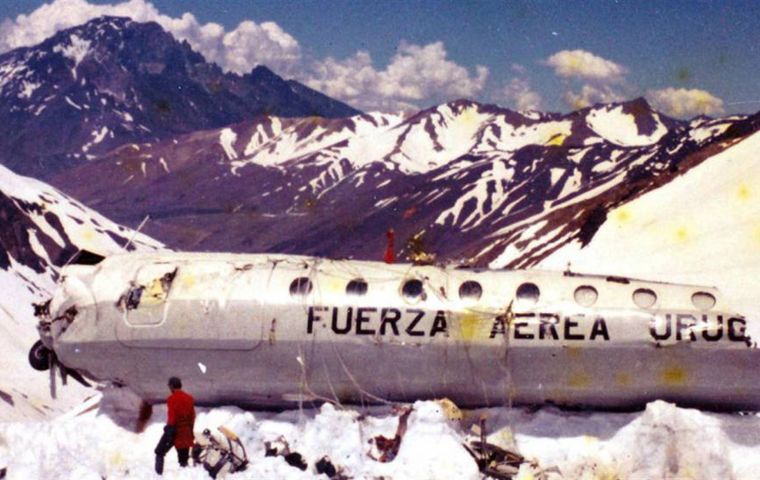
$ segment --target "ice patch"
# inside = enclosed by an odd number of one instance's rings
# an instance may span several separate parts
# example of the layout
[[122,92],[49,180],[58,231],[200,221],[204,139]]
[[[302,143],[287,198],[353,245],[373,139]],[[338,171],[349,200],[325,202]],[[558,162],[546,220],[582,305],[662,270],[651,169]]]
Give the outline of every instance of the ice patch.
[[92,142],[93,144],[97,144],[101,142],[105,137],[109,131],[109,129],[105,126],[104,126],[98,131],[96,130],[91,133],[94,138]]
[[86,57],[90,50],[91,42],[88,40],[82,39],[75,34],[71,34],[69,40],[69,45],[65,46],[57,45],[53,48],[53,52],[60,53],[74,62],[74,66],[72,69],[72,75],[74,79],[77,79],[77,74],[76,70],[81,61]]
[[71,100],[68,96],[65,96],[65,101],[70,105],[78,110],[82,110],[82,107],[76,103]]
[[24,80],[22,81],[21,90],[17,97],[20,99],[29,99],[32,95],[35,90],[41,86],[41,83],[36,83]]
[[640,135],[639,130],[633,115],[624,113],[622,105],[611,109],[605,108],[592,110],[587,117],[587,121],[590,128],[607,140],[623,146],[641,146],[653,144],[663,137],[667,132],[667,128],[662,122],[658,114],[653,112],[652,115],[657,125],[655,131],[650,135]]
[[237,153],[234,148],[234,144],[237,139],[237,135],[231,128],[226,128],[221,131],[219,139],[220,144],[224,150],[228,160],[234,160],[238,158]]

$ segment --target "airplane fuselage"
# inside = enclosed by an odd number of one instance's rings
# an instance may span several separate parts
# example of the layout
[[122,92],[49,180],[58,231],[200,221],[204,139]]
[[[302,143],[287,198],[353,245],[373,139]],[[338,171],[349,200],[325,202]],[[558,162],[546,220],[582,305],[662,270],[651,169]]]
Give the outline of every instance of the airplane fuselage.
[[200,404],[231,403],[264,406],[292,406],[312,399],[342,402],[388,402],[447,397],[464,406],[548,403],[630,409],[655,399],[726,409],[760,409],[759,351],[747,334],[747,319],[727,307],[717,289],[628,279],[557,272],[462,269],[277,255],[244,255],[201,253],[153,253],[112,256],[95,266],[69,266],[51,305],[50,317],[40,323],[42,339],[64,365],[97,380],[124,383],[149,402],[160,402],[166,395],[166,378],[179,375]]

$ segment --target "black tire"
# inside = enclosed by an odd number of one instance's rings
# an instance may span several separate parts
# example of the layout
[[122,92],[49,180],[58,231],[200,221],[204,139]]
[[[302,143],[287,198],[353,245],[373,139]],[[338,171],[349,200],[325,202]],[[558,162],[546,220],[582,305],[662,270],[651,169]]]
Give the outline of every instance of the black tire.
[[38,340],[32,347],[29,352],[28,359],[30,364],[35,370],[44,371],[48,370],[50,366],[50,359],[51,351],[46,347],[44,345],[41,340]]

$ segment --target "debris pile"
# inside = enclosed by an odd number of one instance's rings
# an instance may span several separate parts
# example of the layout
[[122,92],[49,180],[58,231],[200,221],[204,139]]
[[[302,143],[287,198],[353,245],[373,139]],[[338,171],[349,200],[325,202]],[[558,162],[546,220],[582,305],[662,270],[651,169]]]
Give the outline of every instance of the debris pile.
[[413,409],[409,406],[399,409],[399,421],[396,432],[393,438],[388,438],[382,435],[378,435],[370,440],[370,444],[374,446],[376,453],[371,450],[368,454],[370,458],[383,463],[389,462],[396,458],[401,444],[402,439],[407,429],[408,419]]
[[265,442],[265,457],[272,457],[279,456],[283,457],[287,464],[304,471],[306,470],[308,466],[303,457],[300,453],[291,450],[289,445],[285,438],[281,436],[276,441],[272,442],[269,441]]
[[476,438],[470,440],[463,445],[476,462],[480,471],[487,477],[502,480],[511,480],[517,478],[521,470],[527,468],[530,472],[529,478],[540,480],[548,480],[551,473],[561,474],[557,469],[541,470],[537,461],[527,459],[513,447],[506,448],[487,441],[486,428],[486,418],[482,415],[478,425],[473,426],[473,433]]
[[249,463],[246,451],[239,437],[234,432],[223,426],[217,428],[224,438],[219,438],[208,429],[204,429],[201,436],[196,438],[196,442],[192,450],[192,457],[195,465],[202,465],[213,479],[227,474],[245,470]]

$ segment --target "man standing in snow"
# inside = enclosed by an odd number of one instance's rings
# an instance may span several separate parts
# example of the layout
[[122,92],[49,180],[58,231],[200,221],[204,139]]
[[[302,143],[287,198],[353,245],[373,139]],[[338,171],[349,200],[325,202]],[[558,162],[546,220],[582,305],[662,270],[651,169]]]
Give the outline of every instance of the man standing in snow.
[[194,440],[193,428],[195,418],[194,401],[191,395],[182,390],[182,384],[180,379],[172,376],[167,383],[172,393],[167,399],[168,416],[164,432],[154,451],[156,455],[155,464],[155,470],[160,476],[163,472],[164,458],[173,445],[176,449],[179,463],[181,467],[187,467],[190,449]]

